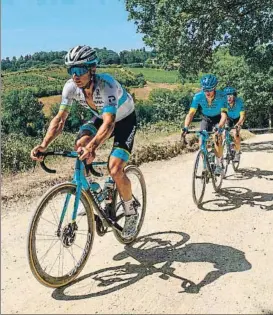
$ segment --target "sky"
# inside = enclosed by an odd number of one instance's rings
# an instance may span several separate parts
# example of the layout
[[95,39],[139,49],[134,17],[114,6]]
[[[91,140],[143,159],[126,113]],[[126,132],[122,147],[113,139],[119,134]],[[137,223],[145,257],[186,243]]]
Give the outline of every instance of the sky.
[[117,52],[124,50],[137,49],[145,46],[142,40],[143,34],[137,33],[135,25],[133,21],[128,21],[128,13],[125,8],[124,0],[2,0],[1,17],[1,58],[31,54],[41,51],[55,51],[68,50],[77,45],[88,45],[92,47],[112,49]]

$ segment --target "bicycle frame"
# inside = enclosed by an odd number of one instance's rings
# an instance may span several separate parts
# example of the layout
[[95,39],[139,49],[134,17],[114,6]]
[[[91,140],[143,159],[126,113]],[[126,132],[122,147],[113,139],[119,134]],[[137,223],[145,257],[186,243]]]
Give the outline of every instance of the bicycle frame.
[[[74,203],[72,217],[72,228],[75,228],[77,213],[78,208],[81,196],[82,190],[85,190],[90,197],[91,201],[95,201],[91,204],[95,209],[96,213],[104,219],[108,225],[114,228],[120,232],[122,231],[122,227],[118,223],[107,216],[104,212],[96,196],[90,188],[90,184],[87,180],[84,173],[84,169],[91,172],[95,176],[102,176],[102,174],[97,172],[93,169],[93,166],[107,166],[109,162],[93,162],[89,165],[87,165],[83,162],[79,160],[77,152],[73,151],[61,151],[59,152],[49,152],[42,154],[45,157],[49,155],[55,155],[67,157],[72,158],[76,158],[74,175],[73,176],[72,184],[75,184],[76,188],[75,200]],[[69,202],[71,198],[71,194],[67,194],[62,211],[58,227],[57,234],[59,236],[61,228],[67,209]],[[48,168],[45,164],[43,159],[41,163],[42,168],[47,172],[52,173],[56,173],[56,171]]]
[[208,152],[209,154],[207,147],[207,142],[211,134],[214,134],[214,132],[209,132],[205,130],[201,130],[203,131],[190,131],[187,133],[192,134],[190,133],[198,134],[201,138],[201,144],[200,149],[204,154],[203,167],[205,171],[209,168],[209,172],[212,173],[212,171],[209,163],[207,163],[208,159]]
[[205,157],[203,161],[203,166],[205,171],[207,168],[207,162],[206,164],[208,154],[207,143],[207,142],[209,138],[209,133],[205,130],[201,131],[199,131],[198,134],[201,138],[201,145],[200,150],[204,153],[204,157]]
[[230,134],[230,129],[229,128],[225,128],[225,136],[226,142],[230,147],[230,145],[233,141]]

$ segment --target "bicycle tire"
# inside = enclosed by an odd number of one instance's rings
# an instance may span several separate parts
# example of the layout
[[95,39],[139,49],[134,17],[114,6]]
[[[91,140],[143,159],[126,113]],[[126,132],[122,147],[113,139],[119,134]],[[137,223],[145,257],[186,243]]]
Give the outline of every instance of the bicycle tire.
[[[114,235],[119,242],[123,244],[130,244],[134,242],[139,234],[143,224],[145,215],[146,213],[146,207],[147,197],[146,186],[144,177],[142,173],[138,167],[134,165],[128,165],[124,170],[125,174],[133,173],[136,175],[140,183],[142,192],[142,205],[141,203],[142,208],[141,215],[140,215],[138,223],[136,232],[133,237],[129,238],[126,238],[122,237],[121,232],[118,231],[114,229],[113,230]],[[119,195],[119,194],[116,188],[114,192],[113,202],[113,206],[112,208],[114,212],[111,216],[115,219],[116,217],[116,211],[118,211],[117,207],[117,203]],[[134,190],[132,186],[132,191],[134,195]]]
[[[223,142],[223,154],[224,164],[225,162],[224,167],[224,177],[226,176],[229,164],[230,164],[230,151],[227,144],[227,143],[225,139]],[[226,153],[225,151],[226,149]]]
[[206,160],[207,166],[208,164],[208,163],[203,151],[199,150],[196,157],[194,165],[192,181],[192,195],[194,203],[198,206],[202,201],[204,196],[206,185],[206,174],[204,173],[202,174],[203,178],[203,183],[201,191],[201,194],[199,198],[197,198],[196,193],[195,182],[196,184],[196,173],[197,171],[200,158],[202,155],[203,160]]
[[36,247],[36,233],[40,219],[46,206],[49,202],[55,196],[59,193],[64,193],[75,194],[76,190],[76,185],[67,182],[55,186],[47,192],[45,194],[42,198],[33,215],[29,228],[27,240],[27,254],[30,268],[35,278],[42,284],[49,287],[56,288],[66,285],[70,282],[77,277],[84,267],[87,261],[91,251],[93,243],[94,237],[95,225],[94,218],[94,214],[91,207],[91,203],[88,194],[84,191],[82,191],[80,200],[84,206],[86,212],[88,227],[88,231],[86,243],[82,256],[81,256],[78,264],[69,272],[63,276],[59,277],[49,275],[42,267],[37,256]]

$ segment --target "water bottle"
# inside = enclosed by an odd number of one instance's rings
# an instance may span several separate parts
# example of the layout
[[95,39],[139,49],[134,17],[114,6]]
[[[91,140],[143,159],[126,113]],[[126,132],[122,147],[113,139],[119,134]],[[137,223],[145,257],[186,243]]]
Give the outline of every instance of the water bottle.
[[113,195],[115,182],[114,181],[111,177],[108,177],[105,182],[104,186],[105,196],[105,200],[104,200],[106,204],[111,204],[113,200]]
[[100,187],[99,183],[95,182],[92,182],[90,185],[90,190],[91,188],[92,192],[94,192],[100,202],[103,201],[103,196],[101,186]]

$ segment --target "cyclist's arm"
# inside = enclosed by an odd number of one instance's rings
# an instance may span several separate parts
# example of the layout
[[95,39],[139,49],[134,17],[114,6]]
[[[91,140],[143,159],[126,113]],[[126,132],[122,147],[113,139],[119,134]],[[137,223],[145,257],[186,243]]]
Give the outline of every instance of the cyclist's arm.
[[227,111],[224,109],[222,109],[221,114],[221,118],[219,124],[218,123],[219,128],[223,128],[226,122],[227,118]]
[[41,145],[45,147],[49,147],[47,146],[61,133],[63,129],[70,110],[72,106],[73,100],[73,95],[75,87],[75,86],[71,80],[67,81],[63,88],[62,94],[62,98],[58,114],[54,117],[50,123],[48,130]]
[[193,98],[190,108],[189,112],[186,116],[184,126],[186,128],[188,128],[191,123],[198,108],[199,104],[197,96],[195,95]]
[[218,124],[219,128],[224,128],[226,122],[228,118],[228,114],[227,116],[228,110],[228,105],[226,96],[224,96],[224,101],[225,102],[221,103],[221,118],[219,123]]
[[62,110],[60,109],[58,113],[52,120],[50,123],[49,127],[45,136],[43,140],[41,145],[46,148],[47,148],[52,141],[61,133],[64,127],[66,119],[67,119],[69,112],[66,110]]
[[188,114],[187,114],[185,119],[184,126],[186,128],[188,128],[192,121],[196,112],[196,109],[194,108],[190,108],[190,110]]
[[235,125],[242,126],[246,118],[246,116],[244,104],[241,98],[240,101],[240,117],[238,123]]
[[246,118],[246,116],[245,111],[241,111],[240,114],[240,116],[239,120],[236,125],[238,126],[242,126]]

